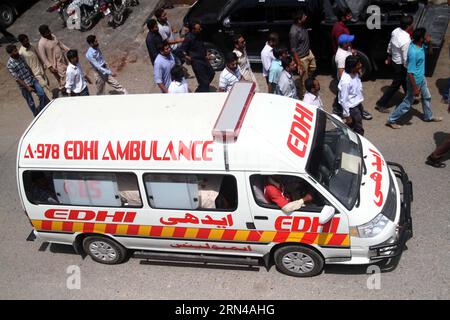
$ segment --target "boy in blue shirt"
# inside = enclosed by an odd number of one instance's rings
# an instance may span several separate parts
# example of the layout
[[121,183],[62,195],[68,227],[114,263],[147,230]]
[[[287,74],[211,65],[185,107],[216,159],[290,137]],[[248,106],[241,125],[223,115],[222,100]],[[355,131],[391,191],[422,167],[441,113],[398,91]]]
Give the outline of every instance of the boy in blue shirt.
[[268,83],[269,89],[269,93],[277,93],[278,89],[278,81],[281,74],[283,70],[282,63],[283,62],[280,62],[288,56],[288,52],[286,48],[276,48],[273,50],[273,54],[275,58],[272,62],[269,70]]
[[430,44],[431,38],[426,32],[426,28],[417,28],[413,33],[413,41],[408,49],[407,84],[407,93],[405,98],[401,104],[397,106],[393,113],[389,117],[386,125],[394,129],[398,129],[402,126],[396,123],[399,119],[409,111],[415,97],[419,97],[421,95],[422,104],[424,116],[423,120],[426,122],[437,122],[442,121],[442,117],[433,117],[431,106],[431,95],[425,76],[425,49],[432,50]]

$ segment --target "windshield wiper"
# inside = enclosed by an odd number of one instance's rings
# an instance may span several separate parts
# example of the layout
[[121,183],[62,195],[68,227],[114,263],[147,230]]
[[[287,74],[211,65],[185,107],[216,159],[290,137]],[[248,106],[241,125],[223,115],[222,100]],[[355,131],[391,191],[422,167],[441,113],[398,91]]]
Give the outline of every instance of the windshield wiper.
[[[360,188],[359,189],[357,195],[357,199],[355,205],[356,208],[359,208],[360,204]],[[362,186],[358,186],[360,187]]]
[[365,157],[364,155],[362,160],[363,166],[363,175],[366,175],[367,174],[367,170],[364,159],[368,158],[367,157],[367,154]]

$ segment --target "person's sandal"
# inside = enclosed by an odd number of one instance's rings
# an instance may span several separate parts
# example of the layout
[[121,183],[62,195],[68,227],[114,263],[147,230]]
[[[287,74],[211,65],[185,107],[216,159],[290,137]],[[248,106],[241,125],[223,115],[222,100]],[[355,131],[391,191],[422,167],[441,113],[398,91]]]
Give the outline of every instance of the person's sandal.
[[393,129],[400,129],[402,126],[398,124],[391,122],[387,122],[386,125],[387,126]]
[[445,168],[446,166],[446,164],[442,162],[438,159],[434,159],[430,156],[428,156],[426,162],[424,162],[428,165],[432,166],[436,168]]
[[428,122],[440,122],[444,119],[441,117],[434,117],[430,119],[426,119],[423,121]]

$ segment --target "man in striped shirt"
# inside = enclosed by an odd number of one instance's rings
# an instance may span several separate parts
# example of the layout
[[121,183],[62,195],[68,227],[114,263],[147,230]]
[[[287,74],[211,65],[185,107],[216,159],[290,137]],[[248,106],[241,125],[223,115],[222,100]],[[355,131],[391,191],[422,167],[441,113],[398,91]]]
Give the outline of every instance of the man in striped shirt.
[[234,52],[231,52],[226,55],[226,68],[221,72],[219,80],[219,92],[226,92],[230,91],[234,84],[242,79],[241,73],[238,64],[238,58]]
[[[7,45],[6,50],[10,57],[7,63],[7,68],[13,78],[18,84],[23,96],[27,102],[28,105],[34,116],[36,116],[46,105],[49,101],[43,89],[33,74],[31,69],[26,63],[24,59],[19,53],[17,47],[14,45]],[[36,108],[32,95],[32,92],[35,92],[39,99],[39,108]]]

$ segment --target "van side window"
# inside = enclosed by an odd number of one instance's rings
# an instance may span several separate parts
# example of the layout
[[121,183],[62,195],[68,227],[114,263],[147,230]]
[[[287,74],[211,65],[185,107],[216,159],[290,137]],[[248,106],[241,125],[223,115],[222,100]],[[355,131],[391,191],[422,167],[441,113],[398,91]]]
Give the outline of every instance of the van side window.
[[86,172],[39,171],[26,171],[23,176],[25,189],[28,200],[34,204],[51,204],[114,207],[142,207],[142,203],[136,176],[131,173],[108,173]]
[[281,209],[280,205],[270,199],[266,188],[269,186],[274,186],[281,191],[283,198],[290,202],[296,200],[309,198],[310,200],[306,201],[304,206],[299,211],[315,211],[319,212],[327,202],[320,193],[319,193],[308,183],[299,177],[286,175],[262,175],[256,174],[250,176],[250,183],[255,202],[262,207],[272,209]]
[[237,187],[236,180],[232,175],[178,174],[162,174],[152,173],[144,175],[144,181],[147,193],[149,203],[152,208],[163,209],[200,210],[225,211],[234,211],[237,207]]

